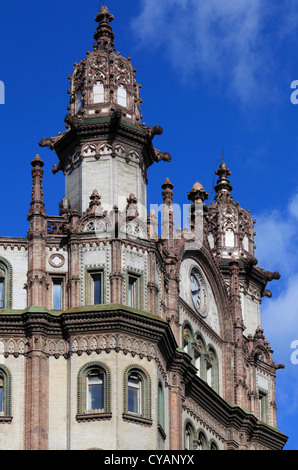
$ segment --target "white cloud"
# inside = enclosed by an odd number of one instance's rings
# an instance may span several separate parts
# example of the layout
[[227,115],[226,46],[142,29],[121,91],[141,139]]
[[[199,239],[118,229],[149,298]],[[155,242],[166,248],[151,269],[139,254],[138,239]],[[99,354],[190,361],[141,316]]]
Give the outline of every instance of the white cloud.
[[[192,74],[198,80],[197,73],[212,83],[216,80],[225,85],[226,91],[232,91],[244,103],[249,103],[253,98],[259,98],[265,94],[273,93],[272,86],[268,87],[267,80],[274,63],[272,50],[274,45],[269,33],[265,33],[266,22],[270,21],[273,14],[283,21],[284,29],[289,31],[292,21],[287,23],[286,9],[281,6],[272,9],[272,3],[267,0],[157,0],[141,0],[141,13],[133,21],[133,29],[141,44],[155,48],[163,48],[172,64],[183,78],[188,77]],[[291,0],[287,0],[291,6],[291,18],[298,9]]]
[[[298,231],[298,192],[291,197],[291,198],[286,208],[282,211],[277,210],[269,213],[256,216],[257,223],[255,227],[256,233],[256,243],[257,245],[256,256],[259,262],[259,266],[264,266],[265,270],[278,271],[281,273],[281,279],[268,284],[268,288],[273,291],[273,297],[269,300],[264,301],[262,308],[262,323],[265,335],[275,350],[277,362],[281,360],[290,363],[291,351],[291,344],[294,340],[298,340],[298,255],[297,251]],[[297,373],[298,365],[296,365],[295,373]]]

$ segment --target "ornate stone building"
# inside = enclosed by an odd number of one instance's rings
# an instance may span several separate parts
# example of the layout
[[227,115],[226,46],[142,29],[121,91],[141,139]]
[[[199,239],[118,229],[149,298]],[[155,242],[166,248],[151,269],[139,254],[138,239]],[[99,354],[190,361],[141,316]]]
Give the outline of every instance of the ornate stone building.
[[273,362],[271,348],[261,327],[260,307],[262,296],[271,296],[266,284],[280,275],[260,269],[254,256],[254,222],[249,212],[233,201],[229,170],[223,161],[216,173],[215,200],[207,205],[208,194],[199,182],[187,193],[190,203],[189,228],[175,227],[173,185],[167,178],[163,184],[159,206],[162,222],[158,223],[158,212],[152,210],[147,217],[147,168],[160,160],[171,161],[170,155],[155,148],[152,139],[163,131],[159,126],[148,127],[141,122],[139,88],[131,61],[116,52],[111,24],[113,17],[104,5],[96,18],[95,44],[84,60],[75,64],[70,80],[70,102],[65,120],[66,130],[55,137],[43,138],[39,145],[55,151],[59,159],[52,172],[63,171],[65,178],[65,196],[61,202],[59,216],[49,216],[45,210],[42,184],[44,163],[38,155],[32,161],[32,198],[28,216],[29,230],[25,238],[0,238],[0,449],[27,449],[74,450],[95,448],[112,450],[245,449],[282,449],[287,439],[276,427],[275,378],[279,366]]

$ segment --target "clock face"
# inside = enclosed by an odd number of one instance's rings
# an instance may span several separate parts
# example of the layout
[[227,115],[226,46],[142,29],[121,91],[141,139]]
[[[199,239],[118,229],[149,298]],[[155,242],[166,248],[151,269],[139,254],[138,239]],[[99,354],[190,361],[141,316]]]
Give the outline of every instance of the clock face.
[[196,270],[192,270],[190,276],[190,287],[192,299],[196,309],[200,311],[201,299],[201,288],[200,284],[199,279],[195,271]]

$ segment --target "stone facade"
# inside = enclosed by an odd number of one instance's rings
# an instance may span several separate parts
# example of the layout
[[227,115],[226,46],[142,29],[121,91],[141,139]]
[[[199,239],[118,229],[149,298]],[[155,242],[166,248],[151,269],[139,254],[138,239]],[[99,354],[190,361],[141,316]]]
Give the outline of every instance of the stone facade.
[[73,450],[96,449],[121,450],[173,450],[282,449],[287,439],[276,427],[275,379],[277,369],[284,366],[273,363],[271,348],[261,327],[261,298],[271,295],[266,284],[280,275],[260,269],[254,256],[254,223],[249,212],[233,201],[230,171],[223,161],[216,172],[215,201],[207,205],[208,194],[199,182],[195,183],[188,195],[190,201],[189,228],[174,226],[174,186],[167,178],[162,185],[161,200],[162,223],[158,224],[158,214],[153,211],[147,216],[147,168],[160,160],[171,161],[170,155],[155,148],[152,139],[163,131],[159,125],[150,127],[141,122],[139,90],[131,60],[115,52],[113,31],[110,24],[113,18],[105,5],[98,14],[94,48],[70,75],[69,104],[65,131],[40,141],[40,145],[55,151],[59,160],[52,172],[62,171],[65,176],[65,196],[61,202],[59,215],[50,217],[46,214],[42,187],[44,163],[38,154],[32,161],[32,196],[28,218],[30,226],[27,236],[21,239],[0,238],[0,285],[2,294],[0,316],[0,449],[22,450]]

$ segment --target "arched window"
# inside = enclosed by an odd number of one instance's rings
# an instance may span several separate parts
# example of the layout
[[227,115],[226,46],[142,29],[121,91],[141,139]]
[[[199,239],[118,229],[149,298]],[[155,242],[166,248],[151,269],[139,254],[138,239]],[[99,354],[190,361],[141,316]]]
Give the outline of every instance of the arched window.
[[1,365],[0,368],[0,421],[1,423],[1,419],[7,418],[11,419],[11,375],[9,370],[3,365]]
[[138,418],[151,421],[151,382],[149,374],[144,369],[137,366],[131,366],[126,369],[124,376],[124,418],[128,419],[131,418]]
[[91,369],[87,376],[87,410],[89,411],[93,410],[100,411],[104,411],[104,385],[105,380],[103,371],[97,368]]
[[183,330],[182,346],[184,351],[192,357],[193,357],[192,349],[193,343],[193,334],[191,329],[188,325],[184,325]]
[[78,377],[78,413],[77,420],[92,414],[99,418],[103,415],[111,414],[111,376],[109,368],[105,365],[99,362],[93,362],[85,365],[79,370]]
[[217,445],[213,440],[210,445],[210,450],[218,450],[218,446]]
[[198,435],[198,440],[197,449],[200,450],[207,450],[207,440],[205,434],[203,432],[199,432]]
[[127,412],[141,415],[143,407],[142,398],[142,379],[139,373],[132,371],[128,377],[128,401]]
[[207,367],[207,379],[206,379],[209,386],[213,388],[218,394],[219,392],[219,368],[217,356],[213,348],[209,346],[207,354],[207,359],[206,363]]
[[104,103],[104,86],[103,82],[99,81],[97,82],[95,82],[93,86],[93,104]]
[[205,348],[205,344],[203,339],[200,335],[196,335],[196,338],[194,350],[194,364],[197,369],[197,374],[200,378],[204,379],[204,366]]
[[120,106],[127,107],[127,91],[124,85],[120,84],[122,85],[119,85],[117,93],[117,102]]
[[184,439],[184,449],[187,450],[194,450],[195,446],[194,444],[195,438],[195,431],[193,425],[189,422],[187,422],[185,426]]
[[12,308],[12,268],[10,263],[4,258],[0,257],[0,308],[5,308],[9,309]]

